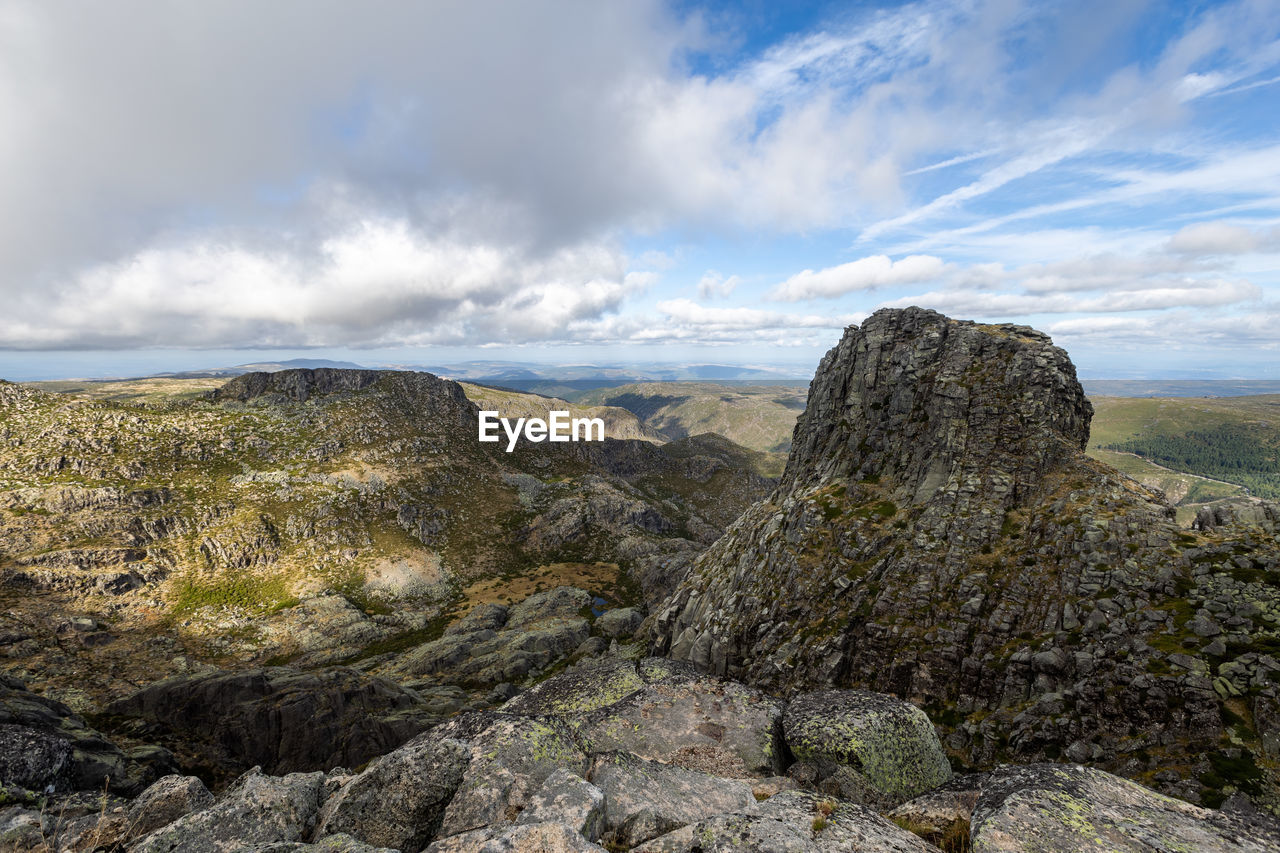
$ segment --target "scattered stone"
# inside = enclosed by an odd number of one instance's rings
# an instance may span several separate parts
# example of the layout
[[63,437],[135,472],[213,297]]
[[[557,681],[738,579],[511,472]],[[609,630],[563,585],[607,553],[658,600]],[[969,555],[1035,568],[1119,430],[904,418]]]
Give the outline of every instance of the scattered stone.
[[266,776],[256,766],[240,778],[212,805],[191,813],[145,836],[129,849],[131,853],[227,853],[258,844],[301,841],[311,832],[320,806],[324,775],[318,772],[306,774],[296,773],[281,777]]

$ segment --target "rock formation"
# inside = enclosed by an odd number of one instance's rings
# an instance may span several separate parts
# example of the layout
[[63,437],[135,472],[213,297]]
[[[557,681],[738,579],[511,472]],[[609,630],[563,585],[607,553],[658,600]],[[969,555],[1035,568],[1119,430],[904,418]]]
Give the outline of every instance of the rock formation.
[[716,544],[699,556],[687,579],[648,624],[654,651],[782,693],[823,686],[862,686],[907,698],[930,711],[957,757],[980,766],[1004,758],[1063,758],[1097,763],[1213,805],[1236,788],[1274,797],[1267,770],[1280,756],[1277,674],[1280,670],[1280,550],[1272,517],[1263,511],[1205,520],[1203,536],[1181,531],[1160,497],[1083,454],[1091,412],[1068,357],[1044,335],[1025,327],[977,325],[918,309],[878,311],[825,356],[810,388],[809,405],[797,424],[785,473],[774,495],[749,509]]

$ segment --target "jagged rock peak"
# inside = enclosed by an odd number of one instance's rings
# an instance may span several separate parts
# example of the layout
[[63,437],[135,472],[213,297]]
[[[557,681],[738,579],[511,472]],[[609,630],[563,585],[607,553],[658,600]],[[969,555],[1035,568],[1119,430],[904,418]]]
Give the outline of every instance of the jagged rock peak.
[[1014,488],[1034,484],[1063,457],[1086,446],[1092,412],[1068,356],[1044,334],[1025,326],[980,324],[954,320],[933,311],[915,308],[878,310],[859,327],[848,328],[839,344],[825,355],[811,385],[807,408],[797,423],[781,491],[845,479],[883,478],[895,484],[897,498],[921,503],[944,484],[981,471],[995,471],[1012,478]]

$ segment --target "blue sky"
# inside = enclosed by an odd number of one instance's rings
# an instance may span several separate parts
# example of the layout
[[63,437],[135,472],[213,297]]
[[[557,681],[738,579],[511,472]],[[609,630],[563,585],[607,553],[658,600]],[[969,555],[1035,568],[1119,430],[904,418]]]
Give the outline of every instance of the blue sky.
[[1050,333],[1088,377],[1280,377],[1280,16],[1273,2],[963,2],[782,4],[762,2],[319,3],[0,3],[0,300],[0,377],[119,375],[285,357],[337,357],[369,364],[498,359],[547,363],[684,361],[791,365],[806,374],[844,329],[878,308],[920,304],[963,319],[1031,324]]

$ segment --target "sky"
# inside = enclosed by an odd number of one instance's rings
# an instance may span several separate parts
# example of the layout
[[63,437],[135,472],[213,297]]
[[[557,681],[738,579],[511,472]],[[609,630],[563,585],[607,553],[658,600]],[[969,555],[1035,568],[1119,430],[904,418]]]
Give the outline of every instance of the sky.
[[1029,324],[1049,333],[1088,378],[1280,378],[1280,14],[1273,0],[1226,2],[927,0],[913,4],[548,0],[527,3],[286,0],[79,3],[66,0],[0,0],[0,378],[126,375],[292,357],[335,357],[371,365],[484,359],[547,363],[693,362],[789,366],[806,376],[845,329],[880,308],[922,305],[961,319]]

